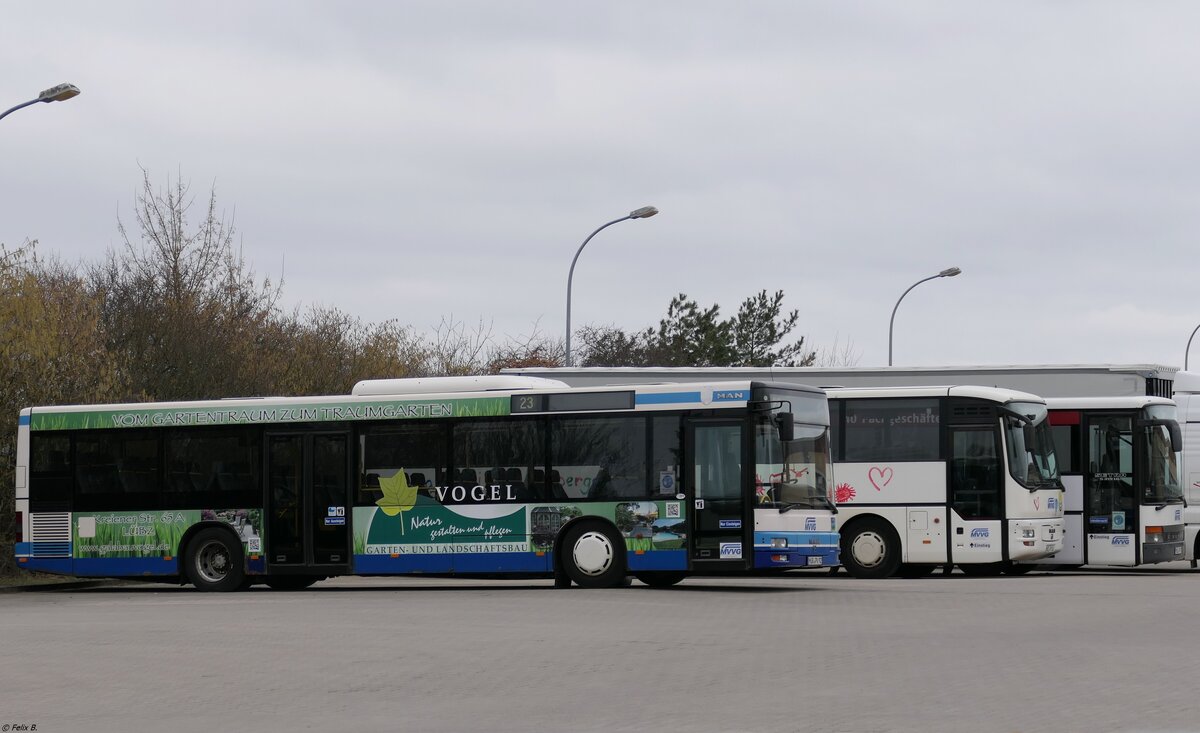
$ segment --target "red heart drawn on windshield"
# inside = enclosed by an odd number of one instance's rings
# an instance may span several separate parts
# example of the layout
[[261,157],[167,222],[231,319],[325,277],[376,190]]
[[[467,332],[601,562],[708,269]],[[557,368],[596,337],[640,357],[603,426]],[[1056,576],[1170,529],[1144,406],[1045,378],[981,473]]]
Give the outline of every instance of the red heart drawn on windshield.
[[893,469],[889,467],[884,468],[872,467],[869,471],[868,477],[870,482],[878,491],[889,484],[893,477],[894,473]]

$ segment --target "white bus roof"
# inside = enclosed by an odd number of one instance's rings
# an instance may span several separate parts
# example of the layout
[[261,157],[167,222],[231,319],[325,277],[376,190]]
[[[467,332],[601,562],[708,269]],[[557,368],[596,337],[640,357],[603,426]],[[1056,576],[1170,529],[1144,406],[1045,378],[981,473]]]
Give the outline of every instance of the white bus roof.
[[[479,389],[480,383],[468,378],[461,382],[443,382],[450,390],[439,393],[424,392],[431,384],[411,384],[412,380],[385,380],[369,388],[380,392],[374,394],[243,398],[195,401],[25,407],[20,414],[20,423],[36,430],[71,429],[274,424],[434,417],[509,415],[508,407],[501,403],[511,394],[538,394],[634,392],[636,397],[627,409],[644,410],[696,409],[745,406],[753,386],[761,383],[744,380],[715,380],[703,383],[629,384],[577,389],[549,380],[536,380],[542,385],[536,389]],[[825,398],[820,389],[790,384],[765,384],[771,386],[810,392],[815,399]],[[475,386],[472,391],[454,391],[454,385]],[[410,387],[417,389],[412,392],[383,391]]]
[[703,381],[718,378],[735,378],[812,384],[821,387],[864,387],[960,384],[975,384],[1013,389],[1046,396],[1070,397],[1151,394],[1168,397],[1177,367],[1151,364],[1069,364],[1065,365],[1005,365],[885,367],[611,367],[505,369],[503,373],[554,378],[578,386],[636,382],[676,381]]
[[484,391],[536,389],[565,389],[569,387],[566,383],[558,380],[535,377],[507,375],[483,375],[477,376],[380,379],[358,381],[352,389],[351,394],[357,396],[412,394],[427,394]]
[[1174,391],[1178,393],[1200,393],[1200,372],[1188,371],[1180,371],[1176,373],[1174,383]]
[[1149,406],[1156,405],[1175,406],[1175,402],[1167,398],[1147,396],[1117,396],[1112,397],[1054,398],[1046,398],[1047,408],[1054,410],[1060,410],[1067,409],[1071,410],[1138,409]]
[[922,386],[905,387],[851,388],[827,388],[826,393],[830,399],[898,398],[943,397],[959,397],[980,399],[1000,403],[1021,402],[1044,403],[1043,398],[1033,394],[1009,389],[968,385],[936,386]]

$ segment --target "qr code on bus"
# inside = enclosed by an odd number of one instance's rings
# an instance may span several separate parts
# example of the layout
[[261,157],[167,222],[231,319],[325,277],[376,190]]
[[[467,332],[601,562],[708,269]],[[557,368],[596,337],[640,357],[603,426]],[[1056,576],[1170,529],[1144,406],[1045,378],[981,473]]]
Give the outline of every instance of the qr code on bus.
[[668,518],[679,518],[681,515],[681,504],[677,502],[671,502],[666,504],[666,511],[665,516]]

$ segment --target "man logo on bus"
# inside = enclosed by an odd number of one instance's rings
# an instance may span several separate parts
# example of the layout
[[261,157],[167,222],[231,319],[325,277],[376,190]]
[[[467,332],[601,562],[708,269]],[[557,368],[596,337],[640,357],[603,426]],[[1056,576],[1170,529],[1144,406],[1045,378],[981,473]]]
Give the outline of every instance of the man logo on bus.
[[989,529],[985,528],[976,528],[972,530],[970,536],[973,538],[985,538],[989,537]]

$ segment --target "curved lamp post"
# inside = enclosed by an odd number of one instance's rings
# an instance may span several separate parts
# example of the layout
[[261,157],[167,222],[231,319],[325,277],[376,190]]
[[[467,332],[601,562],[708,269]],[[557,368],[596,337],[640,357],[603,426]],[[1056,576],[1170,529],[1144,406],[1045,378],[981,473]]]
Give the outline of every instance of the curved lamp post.
[[577,260],[587,243],[600,231],[616,223],[630,219],[648,218],[657,214],[658,210],[653,206],[646,206],[633,211],[628,215],[606,223],[595,230],[585,239],[576,252],[571,264],[568,279],[566,309],[566,338],[565,345],[566,351],[565,358],[566,366],[571,366],[571,303],[573,272]]
[[64,101],[80,94],[80,90],[73,85],[64,83],[42,91],[37,98],[28,101],[17,105],[7,110],[0,114],[0,119],[15,111],[39,102],[49,103],[55,101]]
[[1189,338],[1185,352],[1184,371],[1188,371],[1188,357],[1190,353],[1190,349],[1192,341],[1198,331],[1200,331],[1200,324],[1193,331]]
[[903,293],[893,309],[889,326],[888,366],[892,366],[892,356],[893,332],[894,320],[896,312],[900,303],[907,294],[918,285],[929,280],[945,277],[953,277],[959,275],[962,271],[957,267],[952,267],[942,271],[937,274],[930,276],[918,281],[911,286]]

